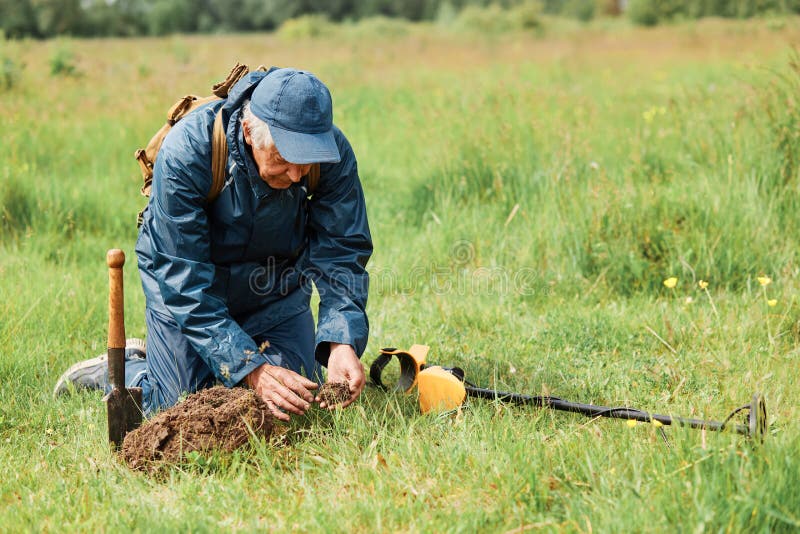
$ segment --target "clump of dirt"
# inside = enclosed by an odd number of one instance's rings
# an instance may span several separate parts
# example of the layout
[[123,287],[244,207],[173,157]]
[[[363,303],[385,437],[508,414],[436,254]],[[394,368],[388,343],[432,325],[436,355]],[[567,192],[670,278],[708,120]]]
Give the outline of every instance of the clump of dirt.
[[121,454],[125,462],[133,469],[155,472],[166,465],[180,462],[187,454],[194,451],[205,452],[216,450],[231,452],[248,443],[251,433],[269,439],[273,429],[273,418],[267,406],[254,391],[238,387],[230,389],[221,386],[203,390],[189,396],[182,402],[160,413],[126,436],[123,443]]
[[340,382],[331,382],[323,384],[318,392],[321,402],[325,402],[327,406],[333,406],[344,402],[349,399],[351,395],[348,383],[345,381]]

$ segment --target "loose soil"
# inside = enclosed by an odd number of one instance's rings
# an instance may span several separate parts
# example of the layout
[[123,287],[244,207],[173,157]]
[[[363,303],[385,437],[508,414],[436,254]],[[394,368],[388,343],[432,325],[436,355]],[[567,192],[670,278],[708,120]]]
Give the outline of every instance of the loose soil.
[[252,390],[218,386],[189,395],[186,400],[160,413],[126,436],[123,443],[121,455],[130,468],[153,472],[166,465],[180,462],[190,451],[207,452],[214,450],[230,452],[248,443],[252,434],[269,439],[273,429],[273,418],[267,406]]
[[323,384],[320,389],[318,394],[322,402],[325,402],[327,406],[333,406],[344,402],[349,399],[351,395],[348,383],[344,381],[342,382],[331,382]]

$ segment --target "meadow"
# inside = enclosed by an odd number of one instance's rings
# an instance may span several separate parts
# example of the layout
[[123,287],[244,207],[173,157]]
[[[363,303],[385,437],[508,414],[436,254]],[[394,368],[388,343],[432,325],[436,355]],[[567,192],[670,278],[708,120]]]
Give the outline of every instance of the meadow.
[[[800,71],[794,46],[800,38],[800,19],[743,21],[710,20],[649,29],[602,22],[534,34],[484,35],[444,32],[431,25],[396,31],[370,27],[304,39],[283,35],[189,36],[128,40],[0,41],[0,53],[20,67],[0,95],[0,531],[57,530],[423,532],[763,532],[800,530],[800,301],[800,100]],[[294,420],[281,437],[232,456],[197,457],[157,479],[129,471],[109,450],[101,395],[85,394],[53,399],[51,389],[66,366],[104,351],[107,320],[106,249],[125,249],[127,335],[144,336],[144,301],[135,267],[136,212],[144,205],[134,153],[163,122],[166,108],[182,93],[204,94],[236,62],[306,67],[327,83],[333,92],[335,121],[349,137],[358,158],[375,246],[369,306],[372,338],[362,360],[369,365],[383,346],[431,345],[430,362],[462,366],[473,383],[514,391],[719,420],[759,391],[766,395],[770,427],[763,446],[736,435],[669,427],[667,446],[655,427],[471,400],[457,414],[420,416],[415,397],[368,388],[355,406],[333,413],[316,411]]]

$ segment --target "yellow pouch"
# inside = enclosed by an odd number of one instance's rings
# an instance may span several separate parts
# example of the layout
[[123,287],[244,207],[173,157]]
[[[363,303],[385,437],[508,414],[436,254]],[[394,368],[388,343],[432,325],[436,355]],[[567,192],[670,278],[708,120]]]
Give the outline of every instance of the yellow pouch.
[[466,392],[463,382],[450,372],[439,366],[432,366],[426,368],[419,373],[417,381],[420,409],[423,414],[433,411],[438,412],[450,411],[459,407],[464,401],[466,397]]

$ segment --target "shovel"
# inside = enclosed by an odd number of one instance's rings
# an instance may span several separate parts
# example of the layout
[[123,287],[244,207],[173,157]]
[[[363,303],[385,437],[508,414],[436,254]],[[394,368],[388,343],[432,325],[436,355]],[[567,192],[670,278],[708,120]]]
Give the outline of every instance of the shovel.
[[124,251],[117,249],[110,249],[107,254],[107,264],[109,268],[109,302],[108,357],[109,375],[112,389],[103,399],[107,404],[109,440],[114,448],[120,448],[126,434],[139,426],[142,421],[142,388],[125,388],[125,353],[126,339],[124,323],[124,310],[123,267],[125,260]]

